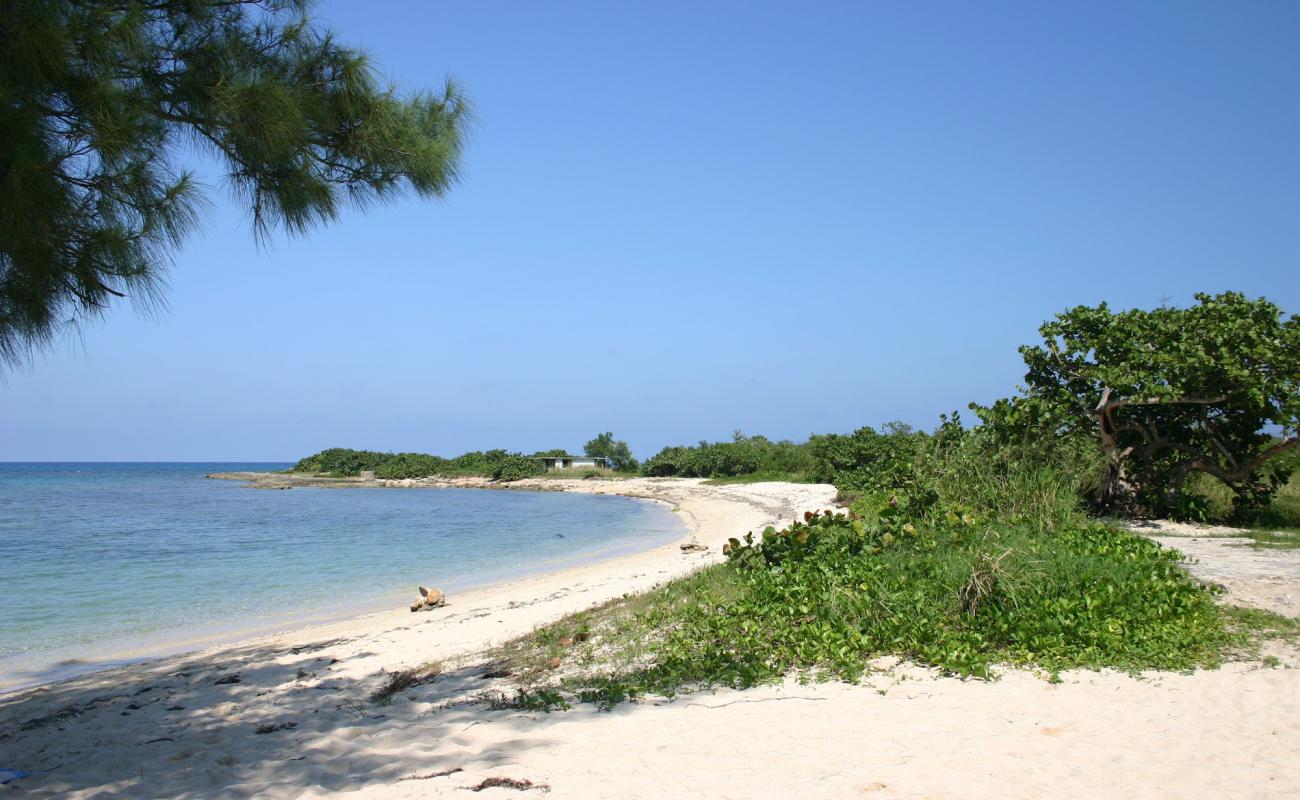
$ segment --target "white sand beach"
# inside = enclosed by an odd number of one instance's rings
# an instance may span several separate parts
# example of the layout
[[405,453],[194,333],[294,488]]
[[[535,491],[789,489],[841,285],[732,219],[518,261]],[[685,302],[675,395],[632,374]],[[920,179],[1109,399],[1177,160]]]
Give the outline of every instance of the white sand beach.
[[[401,608],[85,676],[0,697],[0,767],[33,773],[0,789],[16,797],[458,797],[496,777],[519,783],[481,789],[481,797],[633,798],[856,797],[888,798],[1199,797],[1300,798],[1300,672],[1294,650],[1278,649],[1281,667],[1246,661],[1192,674],[1067,672],[1059,684],[1015,670],[992,682],[944,678],[911,665],[885,662],[860,685],[798,683],[629,703],[605,713],[587,705],[549,714],[490,708],[478,695],[510,688],[506,680],[490,677],[484,649],[566,614],[651,586],[720,558],[725,538],[833,505],[833,486],[774,483],[708,487],[698,480],[638,479],[621,481],[537,481],[537,488],[623,494],[671,503],[707,552],[686,554],[676,545],[450,597],[446,608],[415,614]],[[1230,602],[1268,596],[1272,608],[1296,617],[1298,551],[1258,551],[1223,547],[1198,552],[1201,570],[1241,556],[1254,566],[1230,571]],[[444,674],[382,706],[368,700],[386,672],[443,661]]]

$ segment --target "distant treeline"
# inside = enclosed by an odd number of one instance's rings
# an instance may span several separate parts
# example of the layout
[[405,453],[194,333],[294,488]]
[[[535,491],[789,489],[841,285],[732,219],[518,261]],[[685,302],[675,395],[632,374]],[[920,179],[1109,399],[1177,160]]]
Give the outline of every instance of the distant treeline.
[[763,436],[748,436],[738,431],[729,442],[701,442],[694,446],[668,446],[644,463],[643,473],[648,476],[759,479],[830,483],[846,490],[861,490],[869,484],[890,482],[913,458],[916,450],[928,435],[915,432],[906,423],[889,422],[879,431],[867,425],[849,434],[817,434],[802,444],[786,440],[774,442]]
[[[815,434],[807,442],[773,441],[763,436],[749,436],[737,431],[731,441],[701,442],[695,446],[668,446],[639,467],[633,459],[623,474],[731,479],[832,483],[847,491],[894,484],[909,468],[919,447],[930,435],[913,431],[906,424],[888,422],[881,433],[867,426],[848,434]],[[479,476],[506,481],[539,475],[543,470],[538,457],[566,455],[563,449],[540,451],[531,455],[499,449],[469,452],[452,458],[420,453],[390,453],[333,447],[303,459],[293,466],[293,471],[351,477],[370,470],[379,478],[393,479],[438,476]]]
[[[503,481],[516,480],[541,474],[543,470],[540,461],[519,453],[512,453],[502,449],[469,452],[450,459],[434,455],[413,452],[391,453],[343,448],[331,448],[302,459],[293,466],[293,471],[336,476],[355,476],[364,471],[373,471],[378,478],[397,479],[436,476],[480,476]],[[540,455],[550,455],[556,451],[548,451]]]

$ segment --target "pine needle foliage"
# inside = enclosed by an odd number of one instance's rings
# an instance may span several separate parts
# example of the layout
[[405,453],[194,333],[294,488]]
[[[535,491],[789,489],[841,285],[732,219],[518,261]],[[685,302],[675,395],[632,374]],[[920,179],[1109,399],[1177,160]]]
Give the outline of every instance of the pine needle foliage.
[[405,97],[379,83],[365,54],[336,42],[332,33],[310,20],[308,0],[122,0],[0,0],[0,313],[0,363],[19,364],[71,322],[101,313],[114,298],[127,297],[147,310],[160,302],[165,272],[180,245],[199,221],[205,198],[192,170],[192,160],[208,155],[221,164],[234,195],[248,206],[259,243],[277,228],[296,235],[336,218],[348,204],[362,207],[409,190],[423,197],[442,197],[456,182],[471,113],[465,97],[451,80],[438,91]]

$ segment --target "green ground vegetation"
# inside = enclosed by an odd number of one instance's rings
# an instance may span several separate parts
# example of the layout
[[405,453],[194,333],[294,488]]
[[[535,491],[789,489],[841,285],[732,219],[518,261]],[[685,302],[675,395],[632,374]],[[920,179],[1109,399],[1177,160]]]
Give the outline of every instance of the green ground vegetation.
[[521,686],[515,701],[558,707],[585,700],[605,706],[646,694],[667,695],[708,687],[750,687],[796,672],[810,679],[858,680],[877,656],[900,656],[958,676],[992,677],[998,664],[1037,669],[1047,676],[1068,668],[1185,669],[1214,666],[1249,645],[1252,632],[1277,621],[1225,616],[1213,600],[1215,588],[1195,581],[1179,566],[1179,553],[1086,516],[1078,499],[1091,478],[1072,452],[1029,453],[1000,446],[987,433],[949,431],[919,450],[904,490],[862,492],[848,514],[817,510],[788,527],[741,535],[728,543],[727,561],[652,590],[576,614],[503,646],[495,655]]

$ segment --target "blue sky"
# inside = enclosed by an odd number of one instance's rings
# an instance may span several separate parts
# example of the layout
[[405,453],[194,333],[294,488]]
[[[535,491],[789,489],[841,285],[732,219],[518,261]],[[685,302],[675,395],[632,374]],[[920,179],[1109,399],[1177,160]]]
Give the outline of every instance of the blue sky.
[[257,249],[245,214],[217,184],[212,217],[178,257],[166,311],[146,318],[124,305],[0,382],[0,460],[290,460],[330,445],[453,453],[480,448],[577,448],[596,431],[612,430],[644,458],[662,446],[746,432],[793,438],[898,419],[929,428],[939,413],[1011,393],[1024,371],[1016,351],[1056,311],[1105,300],[1118,307],[1189,303],[1194,291],[1240,290],[1300,313],[1300,3],[674,3],[448,3],[412,2],[322,3],[316,15],[372,55],[384,76],[406,88],[433,87],[452,74],[476,103],[478,123],[461,186],[442,204],[406,200],[347,215],[334,226]]

